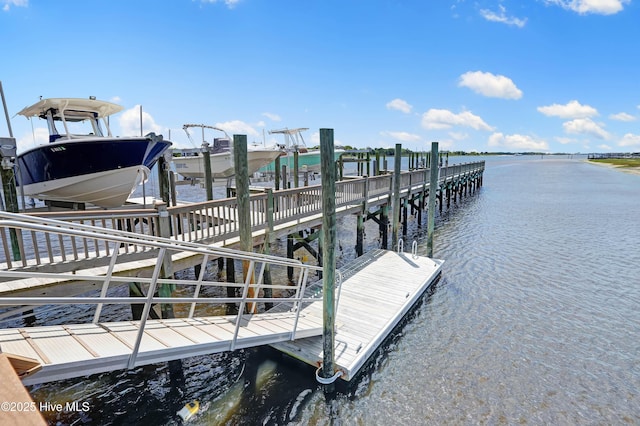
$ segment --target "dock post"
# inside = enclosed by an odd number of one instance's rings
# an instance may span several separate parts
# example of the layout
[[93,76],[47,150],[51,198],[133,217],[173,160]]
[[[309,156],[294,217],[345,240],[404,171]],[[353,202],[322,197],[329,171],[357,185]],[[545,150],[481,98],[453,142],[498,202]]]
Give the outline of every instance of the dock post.
[[395,147],[394,164],[393,186],[392,219],[392,250],[396,250],[398,242],[398,230],[400,218],[400,188],[401,186],[400,177],[402,145],[397,143]]
[[384,204],[381,209],[381,214],[379,227],[380,233],[382,239],[381,244],[381,248],[386,250],[388,247],[388,205]]
[[[0,178],[2,181],[3,193],[7,211],[17,213],[19,210],[16,187],[16,179],[13,164],[9,165],[11,162],[11,157],[6,157],[0,148],[0,159],[3,163],[0,166]],[[11,155],[15,157],[15,152],[16,142],[12,130],[1,80],[0,82],[0,96],[2,100],[9,136],[8,140],[3,137],[3,144],[7,144],[12,145]],[[14,227],[9,229],[13,258],[16,261],[21,260],[20,250],[19,247],[17,233]],[[9,164],[3,159],[7,158]],[[23,197],[23,203],[24,205],[24,195]],[[23,205],[23,209],[26,207]]]
[[429,188],[428,211],[427,240],[427,252],[428,257],[433,257],[433,236],[435,224],[435,197],[437,192],[438,178],[438,142],[432,142],[430,173]]
[[[168,206],[170,205],[170,190],[169,177],[168,173],[169,165],[164,155],[163,155],[158,158],[157,163],[158,180],[160,196],[164,203]],[[146,205],[146,200],[144,200],[144,204]]]
[[282,177],[282,186],[285,190],[290,188],[290,184],[288,180],[287,172],[287,168],[286,164],[281,166],[282,170],[281,169]]
[[[292,234],[288,234],[287,237],[287,258],[292,259],[294,258],[294,238]],[[289,281],[293,283],[293,267],[289,266],[287,268],[287,276]]]
[[364,215],[361,211],[357,215],[357,221],[356,248],[355,246],[356,252],[356,256],[359,257],[363,255],[363,251],[364,229]]
[[[238,206],[238,216],[240,239],[240,249],[247,252],[253,252],[253,240],[251,226],[250,196],[249,187],[248,169],[247,148],[247,135],[233,135],[234,151],[234,164],[236,172],[236,198]],[[243,276],[246,282],[249,271],[249,261],[243,261]],[[256,302],[252,302],[247,304],[248,313],[256,313]],[[250,287],[247,295],[250,299],[256,297],[255,288]],[[255,283],[253,275],[249,279],[251,283]]]
[[322,377],[329,378],[335,374],[335,364],[334,348],[335,338],[335,285],[336,265],[335,250],[336,228],[335,195],[335,189],[334,140],[333,129],[320,129],[321,169],[325,171],[322,178],[322,208],[323,212],[322,227],[322,232],[324,236],[322,243],[323,249],[323,352]]
[[173,206],[177,206],[177,198],[176,185],[176,181],[175,172],[171,171],[169,171],[169,179],[170,191],[171,205]]
[[[164,201],[154,205],[158,212],[159,221],[158,225],[160,236],[166,238],[170,238],[171,234],[170,225],[170,218],[167,209],[167,205]],[[181,386],[184,382],[184,373],[182,367],[182,363],[180,359],[168,361],[170,379],[173,386]],[[171,254],[167,252],[162,260],[160,272],[160,278],[166,279],[174,277],[172,261],[171,260]],[[163,284],[158,286],[157,292],[159,297],[170,298],[177,287],[175,284]],[[175,318],[173,304],[161,304],[161,318],[166,319],[171,319]],[[143,321],[147,318],[141,318]]]
[[280,163],[280,156],[279,156],[275,158],[274,167],[275,165],[274,174],[274,186],[276,191],[280,189],[280,174],[279,176],[281,164]]
[[[264,246],[264,254],[270,254],[271,245],[274,225],[274,204],[273,189],[268,187],[267,192],[267,197],[265,209],[267,222],[267,228],[265,229]],[[263,279],[265,286],[263,290],[265,298],[272,298],[272,290],[270,286],[272,282],[270,271],[270,263],[265,265],[264,277]],[[271,309],[273,305],[272,303],[265,303],[265,310]]]
[[[226,258],[226,267],[225,271],[227,283],[236,283],[235,274],[235,262],[233,258]],[[237,314],[238,308],[234,303],[228,303],[226,306],[226,311],[227,315]],[[236,291],[236,287],[228,286],[226,290],[228,298],[233,298],[237,297]]]
[[213,200],[213,187],[212,183],[213,179],[212,177],[211,166],[210,153],[208,148],[209,146],[208,142],[203,142],[202,147],[203,160],[205,176],[205,188],[206,196],[208,201]]
[[402,231],[403,237],[407,237],[408,227],[408,196],[404,198],[403,197],[402,208]]
[[294,163],[293,180],[294,186],[293,184],[294,189],[299,187],[299,152],[296,150],[294,153]]

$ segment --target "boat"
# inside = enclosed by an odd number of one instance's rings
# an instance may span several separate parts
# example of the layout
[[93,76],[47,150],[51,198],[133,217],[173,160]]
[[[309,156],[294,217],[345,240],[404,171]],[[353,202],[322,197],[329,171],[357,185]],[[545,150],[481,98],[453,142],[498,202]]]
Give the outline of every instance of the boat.
[[43,99],[17,113],[28,118],[37,117],[47,121],[49,132],[49,143],[30,149],[16,156],[17,183],[25,196],[42,200],[47,203],[58,202],[77,204],[92,204],[99,207],[109,208],[122,206],[138,184],[146,180],[152,167],[172,143],[153,133],[138,137],[114,137],[109,127],[108,117],[123,110],[123,106],[91,98],[53,98]]
[[[296,128],[292,129],[284,128],[285,129],[270,130],[268,134],[284,134],[285,142],[281,145],[282,151],[282,157],[280,160],[281,165],[286,165],[289,171],[293,171],[295,153],[298,152],[298,170],[301,172],[321,173],[321,164],[320,149],[308,149],[302,135],[303,131],[310,130],[307,128]],[[271,163],[265,167],[261,168],[259,172],[275,172],[275,164]],[[334,161],[336,161],[346,152],[342,149],[334,149]]]
[[[223,129],[213,126],[201,124],[185,124],[183,128],[192,142],[188,129],[196,127],[202,129],[203,148],[174,150],[172,160],[176,173],[187,179],[201,179],[205,177],[204,157],[202,153],[202,149],[207,149],[209,153],[212,179],[225,179],[235,176],[235,171],[233,151],[231,139]],[[264,166],[275,160],[281,153],[278,147],[257,147],[250,144],[247,149],[248,175],[251,175]],[[225,133],[225,138],[214,138],[212,146],[205,141],[205,129],[212,129]]]

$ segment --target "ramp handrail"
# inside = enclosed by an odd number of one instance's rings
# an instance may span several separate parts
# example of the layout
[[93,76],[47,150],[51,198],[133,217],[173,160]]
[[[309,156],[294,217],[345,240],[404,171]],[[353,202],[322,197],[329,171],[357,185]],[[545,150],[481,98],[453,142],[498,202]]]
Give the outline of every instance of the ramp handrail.
[[[305,264],[297,260],[212,246],[109,229],[13,213],[0,212],[0,226],[31,232],[39,231],[55,238],[63,236],[96,239],[112,245],[111,258],[108,268],[101,275],[79,271],[72,273],[52,273],[32,271],[0,269],[0,279],[41,279],[97,282],[102,284],[100,296],[62,297],[0,297],[0,306],[20,306],[17,310],[22,311],[22,306],[88,304],[97,306],[93,322],[98,322],[103,304],[144,304],[143,311],[136,340],[129,359],[129,369],[134,366],[145,329],[146,322],[153,304],[192,304],[187,318],[194,317],[196,304],[214,304],[218,305],[232,303],[240,305],[235,320],[235,330],[231,343],[231,351],[235,348],[245,307],[262,303],[282,303],[296,314],[290,338],[294,339],[300,313],[305,304],[321,300],[319,296],[307,296],[305,291],[311,271],[322,271],[322,267]],[[155,266],[151,277],[128,277],[113,275],[119,255],[126,252],[122,245],[141,245],[150,251],[156,251]],[[195,280],[161,277],[161,271],[166,259],[173,252],[186,252],[202,256],[203,271]],[[243,283],[228,283],[203,279],[207,261],[220,257],[247,262],[247,273]],[[107,297],[107,291],[111,283],[130,283],[134,281],[149,286],[145,297]],[[291,267],[298,271],[298,280],[294,285],[282,284],[265,284],[264,277],[267,264],[272,270],[276,267],[286,268]],[[167,284],[178,286],[194,286],[195,290],[193,297],[155,296],[156,290]],[[203,286],[226,288],[231,287],[243,291],[240,297],[202,297],[199,293]],[[258,290],[267,288],[280,291],[293,291],[294,296],[261,296]],[[336,284],[339,288],[341,273],[336,271]],[[251,295],[251,288],[255,294]]]

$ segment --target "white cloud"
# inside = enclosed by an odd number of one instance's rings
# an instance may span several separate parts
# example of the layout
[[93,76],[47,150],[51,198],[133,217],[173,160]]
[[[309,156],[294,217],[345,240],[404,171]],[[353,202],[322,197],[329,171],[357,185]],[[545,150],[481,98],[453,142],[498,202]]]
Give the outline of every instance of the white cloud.
[[572,138],[564,137],[556,137],[555,140],[560,143],[564,145],[578,142],[578,141]]
[[622,11],[625,5],[631,3],[631,0],[545,0],[547,4],[557,5],[565,9],[576,12],[582,15],[589,14],[611,15]]
[[584,134],[593,136],[600,139],[609,139],[610,137],[609,133],[601,127],[601,125],[595,122],[589,118],[578,118],[573,120],[563,123],[563,127],[566,133],[573,134]]
[[397,110],[407,114],[411,112],[413,106],[409,104],[405,101],[397,98],[393,100],[386,104],[386,108],[392,110]]
[[600,144],[602,145],[598,145],[597,148],[603,150],[612,150],[612,147],[608,145],[604,144]]
[[502,133],[494,133],[489,138],[488,145],[492,147],[499,147],[506,148],[510,150],[514,150],[545,151],[549,149],[548,143],[543,140],[537,140],[529,136],[517,134],[509,135],[505,135]]
[[640,148],[640,135],[635,135],[630,133],[626,133],[623,137],[618,144],[618,145],[622,147],[626,147],[628,146]]
[[3,4],[2,9],[2,10],[6,12],[10,10],[11,6],[22,7],[28,7],[28,0],[0,0],[0,4]]
[[596,109],[587,105],[581,105],[577,100],[573,100],[566,104],[567,105],[554,104],[537,108],[538,111],[547,116],[553,116],[563,118],[568,118],[572,119],[577,118],[585,118],[599,115]]
[[[20,137],[16,139],[16,143],[17,153],[20,154],[28,150],[37,146],[49,143],[49,130],[45,127],[34,127],[32,132],[27,133]],[[30,120],[34,120],[33,118]]]
[[622,113],[613,114],[609,116],[610,119],[618,121],[622,121],[627,122],[636,121],[637,119],[638,118],[627,113],[621,112]]
[[[122,132],[121,136],[137,136],[141,134],[140,127],[140,105],[135,105],[134,107],[123,112],[118,119],[119,124]],[[151,115],[143,109],[142,114],[143,135],[153,132],[157,134],[162,134],[163,128],[159,125],[155,123],[155,121]]]
[[231,138],[235,134],[239,134],[251,136],[256,137],[261,135],[252,125],[239,120],[234,120],[222,123],[216,123],[215,126],[220,128],[226,131]]
[[461,132],[449,132],[449,136],[454,140],[463,140],[468,139],[469,135],[467,133]]
[[239,0],[200,0],[204,3],[215,3],[222,2],[230,9],[234,7],[241,1]]
[[468,111],[457,114],[447,110],[439,109],[431,109],[423,114],[421,123],[424,128],[429,129],[447,129],[455,126],[470,127],[476,130],[482,130],[491,131],[494,129],[483,121],[480,117],[475,115]]
[[270,119],[270,120],[278,122],[281,121],[281,117],[279,115],[267,112],[263,112],[262,115]]
[[400,141],[409,142],[413,142],[420,141],[421,139],[420,135],[413,134],[406,132],[400,132],[384,131],[386,132],[381,132],[379,133],[383,136],[388,136],[392,138]]
[[521,19],[511,16],[511,17],[506,15],[506,9],[503,5],[499,5],[499,13],[489,10],[485,9],[480,10],[480,15],[484,18],[489,21],[503,23],[509,25],[516,26],[520,28],[524,27],[526,23],[527,19]]
[[463,87],[467,87],[475,92],[483,95],[489,97],[508,99],[520,99],[522,96],[522,91],[515,85],[511,79],[501,75],[497,75],[487,72],[476,71],[474,72],[468,72],[460,76],[460,80],[458,86]]

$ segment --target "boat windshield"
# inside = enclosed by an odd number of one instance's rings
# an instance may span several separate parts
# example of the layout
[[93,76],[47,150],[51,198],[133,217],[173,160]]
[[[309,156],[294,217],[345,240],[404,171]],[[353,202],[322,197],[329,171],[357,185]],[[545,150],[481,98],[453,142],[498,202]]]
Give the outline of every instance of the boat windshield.
[[[47,121],[50,135],[49,140],[51,142],[61,138],[69,139],[82,137],[93,136],[102,137],[104,134],[101,127],[100,120],[97,113],[89,111],[81,111],[67,110],[63,112],[53,109],[49,109],[46,113],[45,117]],[[63,127],[59,129],[61,123]]]

